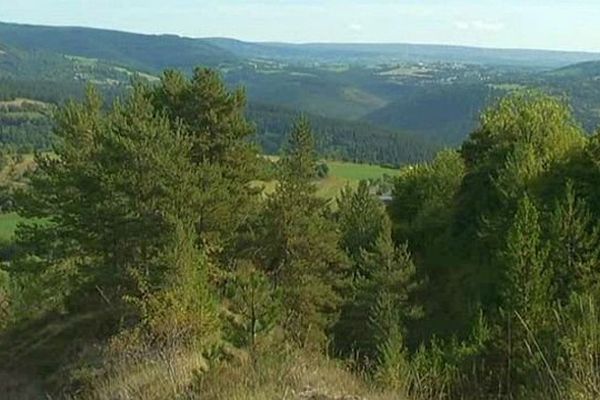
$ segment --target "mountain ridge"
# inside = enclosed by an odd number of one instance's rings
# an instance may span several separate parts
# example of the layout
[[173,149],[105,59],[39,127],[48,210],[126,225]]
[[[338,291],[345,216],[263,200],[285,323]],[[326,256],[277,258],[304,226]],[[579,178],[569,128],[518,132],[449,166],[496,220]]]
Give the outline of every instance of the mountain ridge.
[[[600,60],[600,53],[574,51],[524,49],[511,49],[443,44],[389,43],[347,43],[325,42],[290,43],[280,42],[255,42],[223,37],[207,37],[197,38],[170,33],[160,34],[137,33],[119,30],[76,26],[54,26],[0,22],[0,41],[18,47],[33,47],[68,54],[107,59],[117,57],[134,67],[146,67],[155,72],[167,67],[190,68],[201,59],[206,66],[214,66],[221,63],[239,61],[240,57],[268,56],[272,58],[295,61],[301,58],[325,62],[333,62],[343,59],[354,62],[364,62],[374,57],[387,62],[415,60],[426,62],[460,62],[490,64],[501,64],[527,66],[536,65],[548,68],[555,68],[585,61]],[[147,54],[150,49],[165,51],[165,57],[158,59]]]

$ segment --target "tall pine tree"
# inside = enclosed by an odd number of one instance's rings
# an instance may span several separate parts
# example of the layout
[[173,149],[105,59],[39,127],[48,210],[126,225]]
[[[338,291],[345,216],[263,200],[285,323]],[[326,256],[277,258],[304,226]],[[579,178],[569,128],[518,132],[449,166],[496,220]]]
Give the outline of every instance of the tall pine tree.
[[599,232],[585,201],[576,197],[573,182],[567,182],[564,197],[557,203],[549,221],[549,248],[550,252],[549,262],[552,267],[552,276],[555,293],[558,299],[563,302],[568,301],[570,296],[575,292],[581,293],[597,287],[598,283],[598,273],[600,265]]
[[316,197],[314,182],[317,161],[312,132],[306,119],[300,119],[293,127],[285,153],[280,161],[279,181],[275,192],[268,197],[263,215],[262,234],[257,247],[259,258],[258,265],[262,265],[273,281],[275,286],[281,289],[285,314],[283,320],[286,330],[297,344],[323,344],[326,337],[326,331],[331,324],[339,307],[340,299],[338,292],[341,275],[347,262],[339,247],[339,237],[334,224],[326,215],[328,210],[327,202]]

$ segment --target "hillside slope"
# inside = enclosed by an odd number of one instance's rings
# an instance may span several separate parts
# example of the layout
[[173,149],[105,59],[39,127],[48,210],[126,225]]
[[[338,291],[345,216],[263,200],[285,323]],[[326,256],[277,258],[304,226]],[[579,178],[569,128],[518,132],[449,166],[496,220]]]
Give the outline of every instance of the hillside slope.
[[[356,162],[363,162],[394,165],[394,166],[431,160],[440,147],[429,140],[397,129],[389,130],[365,122],[355,121],[345,121],[309,114],[305,114],[311,122],[317,142],[317,147],[320,153],[330,157]],[[266,152],[272,154],[277,152],[285,142],[286,136],[299,113],[281,107],[262,104],[251,103],[247,112],[248,118],[256,125],[259,141]]]
[[159,72],[166,68],[174,68],[189,69],[198,65],[215,66],[221,63],[234,61],[238,58],[228,51],[215,46],[205,41],[185,38],[173,35],[147,35],[99,29],[72,27],[54,27],[0,23],[0,41],[9,45],[26,49],[58,53],[75,56],[108,60],[148,72]]
[[364,120],[370,123],[384,126],[394,129],[409,131],[428,139],[451,144],[459,144],[470,131],[475,127],[479,113],[489,104],[503,92],[492,88],[486,85],[456,85],[424,89],[414,95],[402,98],[366,116]]
[[600,61],[589,61],[571,65],[564,67],[551,71],[549,71],[546,75],[551,77],[555,77],[588,78],[596,78],[600,79]]
[[420,44],[398,43],[309,43],[301,44],[279,43],[254,43],[225,38],[209,38],[208,41],[239,56],[248,58],[259,57],[293,61],[344,62],[363,63],[367,64],[397,62],[452,62],[478,64],[507,65],[548,68],[556,68],[575,63],[592,60],[600,60],[600,53],[515,49],[497,49],[462,46]]

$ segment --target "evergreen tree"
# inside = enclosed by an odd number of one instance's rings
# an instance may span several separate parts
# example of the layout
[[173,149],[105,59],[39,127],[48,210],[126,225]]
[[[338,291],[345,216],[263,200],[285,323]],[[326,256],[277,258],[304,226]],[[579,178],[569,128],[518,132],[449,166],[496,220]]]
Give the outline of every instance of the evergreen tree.
[[585,200],[576,197],[572,181],[568,182],[565,189],[564,198],[557,203],[549,221],[549,260],[552,270],[554,290],[558,299],[564,302],[568,301],[573,292],[582,293],[596,287],[598,283],[599,250],[599,232],[593,221],[592,217]]
[[502,260],[505,270],[505,281],[503,293],[503,303],[506,310],[511,314],[517,312],[531,321],[538,322],[545,313],[545,309],[552,299],[550,284],[550,273],[547,268],[548,251],[542,239],[539,213],[535,205],[527,194],[519,202],[517,210],[507,236],[505,249],[502,253]]
[[380,354],[382,346],[386,346],[390,338],[397,339],[398,335],[406,337],[406,323],[421,316],[421,309],[415,302],[414,294],[419,285],[416,275],[416,269],[406,245],[396,247],[390,237],[380,237],[373,252],[364,254],[364,261],[374,272],[373,277],[367,290],[374,294],[374,301],[370,306],[369,324],[373,330],[372,339],[375,345],[373,350],[377,350]]
[[361,181],[355,190],[349,186],[345,187],[338,198],[337,219],[341,234],[340,246],[349,257],[352,267],[350,284],[344,289],[344,301],[339,320],[335,323],[334,334],[336,351],[346,355],[357,353],[362,357],[374,357],[372,344],[369,339],[373,332],[369,328],[370,310],[374,302],[372,288],[374,275],[379,266],[372,262],[366,262],[365,256],[378,250],[380,238],[391,238],[391,223],[383,205],[370,191],[366,181]]
[[[415,293],[420,285],[416,276],[416,270],[406,246],[395,247],[388,232],[377,239],[371,251],[362,250],[361,268],[369,273],[354,280],[351,291],[342,310],[341,317],[335,328],[335,343],[337,350],[343,354],[358,356],[362,361],[375,362],[382,358],[390,345],[403,347],[407,332],[406,327],[407,323],[421,316],[422,310],[416,303]],[[400,344],[394,341],[403,340]]]
[[[58,114],[56,134],[62,139],[52,155],[37,155],[38,167],[28,190],[20,195],[20,213],[31,218],[45,218],[46,222],[21,227],[17,234],[23,254],[14,266],[20,272],[46,277],[46,296],[38,301],[61,306],[63,297],[67,310],[74,313],[92,311],[104,316],[95,322],[110,321],[112,330],[122,323],[135,325],[153,319],[157,313],[166,317],[194,319],[200,326],[214,317],[193,311],[210,305],[196,303],[208,301],[207,273],[195,248],[196,235],[188,229],[194,225],[203,194],[199,184],[202,175],[190,161],[191,145],[180,129],[155,110],[148,98],[148,88],[136,84],[130,97],[123,102],[117,102],[108,113],[101,112],[101,100],[91,91],[83,104],[70,103]],[[154,307],[151,299],[169,297],[172,302],[160,301],[161,307]],[[186,330],[186,323],[168,325]],[[177,299],[172,296],[179,292],[190,294]],[[211,331],[198,328],[194,334]],[[158,311],[146,315],[153,307]]]
[[356,189],[346,186],[341,192],[337,200],[337,219],[341,234],[341,246],[354,264],[354,276],[368,276],[370,272],[359,269],[365,266],[361,263],[363,251],[369,252],[373,251],[379,237],[389,237],[391,233],[391,223],[387,215],[385,208],[379,199],[370,192],[368,182],[362,180]]
[[230,305],[229,309],[232,313],[233,325],[236,332],[235,338],[241,345],[248,345],[253,348],[259,335],[268,333],[278,323],[281,316],[281,289],[275,289],[265,273],[248,262],[244,263],[237,268],[230,286],[229,297]]
[[[196,224],[200,237],[211,250],[231,252],[238,231],[244,229],[251,217],[256,211],[259,191],[250,184],[258,176],[259,154],[249,139],[254,133],[252,126],[245,118],[244,109],[246,101],[244,90],[229,91],[218,72],[208,69],[197,68],[190,80],[179,71],[166,71],[161,78],[161,82],[150,95],[151,99],[157,110],[164,112],[171,124],[180,127],[182,134],[189,139],[191,149],[188,155],[191,161],[203,174],[199,184],[203,193],[202,205],[199,209]],[[228,259],[232,258],[232,254],[224,254]]]
[[503,303],[499,346],[500,352],[504,355],[506,372],[504,384],[508,393],[514,395],[519,392],[534,375],[535,371],[542,366],[539,352],[532,350],[535,343],[544,343],[547,324],[548,307],[553,300],[549,269],[547,269],[548,251],[542,239],[538,210],[529,196],[525,195],[520,201],[507,237],[505,248],[501,255],[505,278],[502,289]]
[[277,288],[281,289],[282,293],[284,314],[283,321],[287,333],[299,344],[322,343],[327,329],[333,320],[339,306],[340,299],[338,293],[341,275],[346,265],[345,257],[339,249],[339,236],[332,221],[325,216],[328,207],[325,201],[315,196],[315,187],[312,181],[315,175],[316,155],[313,145],[312,133],[306,120],[301,119],[294,127],[291,133],[288,146],[280,162],[280,176],[276,191],[267,198],[263,218],[262,237],[258,243],[259,265],[263,265]]

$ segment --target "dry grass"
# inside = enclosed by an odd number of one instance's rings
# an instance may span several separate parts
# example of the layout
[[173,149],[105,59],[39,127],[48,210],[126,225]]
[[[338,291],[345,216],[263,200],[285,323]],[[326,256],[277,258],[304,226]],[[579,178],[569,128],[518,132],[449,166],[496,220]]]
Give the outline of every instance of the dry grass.
[[87,400],[157,400],[161,399],[220,400],[278,400],[282,399],[301,400],[396,400],[401,398],[393,394],[380,393],[359,377],[349,371],[341,363],[329,359],[322,355],[303,351],[266,348],[252,356],[246,352],[239,351],[221,357],[208,368],[206,359],[197,353],[173,354],[163,354],[150,358],[127,362],[123,360],[109,373],[94,379],[89,390],[85,394],[76,398]]
[[256,357],[241,358],[236,361],[223,364],[203,375],[198,377],[193,398],[211,400],[242,400],[309,399],[329,400],[346,399],[393,400],[401,398],[393,394],[379,392],[359,377],[349,371],[339,362],[327,358],[322,355],[308,352],[292,351],[271,353],[266,352]]
[[185,394],[198,371],[204,371],[207,367],[206,359],[199,353],[187,352],[179,354],[173,353],[160,353],[142,360],[129,361],[122,360],[112,367],[106,375],[95,379],[91,385],[91,389],[82,397],[91,400],[156,400],[169,399]]

